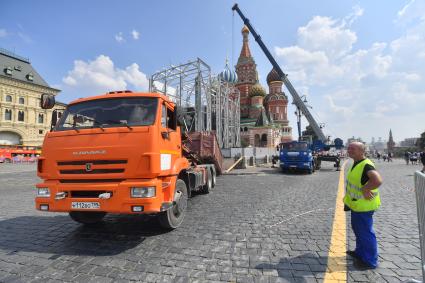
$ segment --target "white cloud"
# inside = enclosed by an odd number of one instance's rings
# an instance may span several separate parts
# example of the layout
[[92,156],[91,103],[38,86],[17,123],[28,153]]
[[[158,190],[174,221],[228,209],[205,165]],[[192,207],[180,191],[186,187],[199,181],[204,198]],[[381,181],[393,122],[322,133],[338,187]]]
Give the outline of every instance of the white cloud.
[[126,41],[125,40],[123,36],[122,32],[119,32],[119,33],[115,35],[115,39],[118,43],[122,43]]
[[140,34],[137,30],[133,29],[131,32],[131,34],[134,40],[138,40],[140,36]]
[[422,0],[411,0],[408,4],[403,7],[398,13],[398,16],[397,21],[403,23],[408,23],[416,19],[424,20],[425,18],[425,2]]
[[6,37],[8,34],[6,30],[7,29],[0,29],[0,39],[2,37]]
[[345,28],[345,24],[341,21],[334,20],[328,17],[315,16],[307,25],[298,29],[298,45],[302,48],[311,51],[320,51],[325,52],[328,57],[333,57],[337,58],[346,54],[352,49],[352,45],[357,41],[357,37],[355,33],[347,28]]
[[425,76],[425,7],[419,14],[411,9],[420,10],[425,2],[413,0],[397,14],[399,19],[403,17],[411,19],[416,18],[417,22],[409,26],[403,35],[389,42],[375,42],[369,48],[353,50],[353,46],[357,41],[357,35],[350,25],[363,14],[363,9],[355,6],[351,14],[342,19],[333,19],[329,17],[315,16],[305,25],[298,29],[297,45],[274,48],[278,60],[288,74],[291,81],[297,89],[308,88],[310,93],[309,103],[322,113],[322,117],[328,126],[327,130],[344,138],[361,135],[368,140],[373,136],[387,136],[390,126],[399,137],[406,137],[418,135],[424,130],[422,125],[412,122],[412,115],[425,121],[425,112],[422,108],[425,103],[425,91],[422,80]]
[[136,90],[147,91],[149,83],[147,76],[142,72],[140,70],[138,64],[134,63],[124,69],[122,69],[115,67],[113,61],[108,56],[100,55],[93,61],[86,62],[82,60],[78,60],[74,61],[74,67],[62,81],[71,92],[76,91],[92,95],[117,90],[123,90],[133,88]]
[[364,8],[363,10],[360,6],[354,6],[353,8],[353,12],[351,13],[343,19],[342,24],[344,26],[351,26],[354,22],[358,18],[362,16],[364,12]]
[[32,43],[33,41],[30,36],[22,32],[19,32],[17,33],[20,38],[26,43]]

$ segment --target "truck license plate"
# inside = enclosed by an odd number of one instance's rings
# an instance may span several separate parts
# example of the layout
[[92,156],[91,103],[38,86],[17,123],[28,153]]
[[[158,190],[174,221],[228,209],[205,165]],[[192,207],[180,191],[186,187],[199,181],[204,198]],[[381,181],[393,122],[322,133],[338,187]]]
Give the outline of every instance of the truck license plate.
[[100,203],[98,202],[72,202],[71,207],[73,209],[100,209]]

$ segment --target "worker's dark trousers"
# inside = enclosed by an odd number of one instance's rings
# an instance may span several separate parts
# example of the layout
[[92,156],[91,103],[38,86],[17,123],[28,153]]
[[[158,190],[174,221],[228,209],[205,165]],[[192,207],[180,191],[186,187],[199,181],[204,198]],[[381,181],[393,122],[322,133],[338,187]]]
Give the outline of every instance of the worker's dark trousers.
[[358,257],[364,262],[373,267],[377,266],[378,257],[377,242],[375,234],[373,228],[373,215],[374,211],[366,212],[357,212],[351,211],[351,222],[352,228],[356,237],[356,247],[355,252]]

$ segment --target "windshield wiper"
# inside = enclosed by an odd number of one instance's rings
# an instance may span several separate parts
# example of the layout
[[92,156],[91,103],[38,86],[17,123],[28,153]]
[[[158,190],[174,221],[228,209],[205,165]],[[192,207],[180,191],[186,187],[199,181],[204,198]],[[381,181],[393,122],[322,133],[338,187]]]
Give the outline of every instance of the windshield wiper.
[[72,125],[72,129],[74,129],[78,134],[80,132],[76,126],[75,123],[65,122],[62,124]]
[[126,126],[128,129],[132,130],[132,127],[127,124],[129,123],[115,120],[107,120],[104,122],[107,122],[117,124]]
[[98,125],[101,130],[104,131],[105,131],[105,130],[102,125],[103,124],[98,121],[94,119],[93,120],[93,125],[92,127],[93,129],[95,125]]

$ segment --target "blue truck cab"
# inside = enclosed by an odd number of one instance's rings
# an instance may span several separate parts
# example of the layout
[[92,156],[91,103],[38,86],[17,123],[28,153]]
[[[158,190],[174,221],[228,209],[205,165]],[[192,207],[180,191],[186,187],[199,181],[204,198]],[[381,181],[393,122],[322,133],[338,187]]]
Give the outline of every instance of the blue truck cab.
[[310,147],[308,142],[304,141],[292,141],[279,144],[279,156],[280,166],[283,172],[290,170],[299,170],[306,171],[310,174],[314,172],[315,167],[313,153]]

